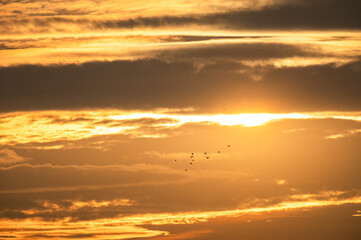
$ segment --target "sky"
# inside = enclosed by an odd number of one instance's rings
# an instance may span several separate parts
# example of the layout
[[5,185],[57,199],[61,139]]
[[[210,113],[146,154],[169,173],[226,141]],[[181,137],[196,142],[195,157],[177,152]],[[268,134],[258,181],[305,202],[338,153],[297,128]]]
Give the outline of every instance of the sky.
[[361,2],[357,0],[162,0],[155,1],[105,0],[0,0],[0,239],[55,239],[212,240],[224,239],[271,240],[312,240],[361,239],[361,225]]

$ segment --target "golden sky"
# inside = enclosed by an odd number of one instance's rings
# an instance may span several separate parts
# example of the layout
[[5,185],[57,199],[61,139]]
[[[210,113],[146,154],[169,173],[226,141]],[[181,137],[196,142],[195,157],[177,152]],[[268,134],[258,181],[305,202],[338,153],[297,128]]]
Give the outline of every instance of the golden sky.
[[285,239],[306,240],[335,239],[358,240],[361,236],[361,93],[361,36],[360,1],[352,0],[192,0],[131,1],[127,0],[0,0],[0,239],[123,239],[168,240],[185,239],[274,240]]

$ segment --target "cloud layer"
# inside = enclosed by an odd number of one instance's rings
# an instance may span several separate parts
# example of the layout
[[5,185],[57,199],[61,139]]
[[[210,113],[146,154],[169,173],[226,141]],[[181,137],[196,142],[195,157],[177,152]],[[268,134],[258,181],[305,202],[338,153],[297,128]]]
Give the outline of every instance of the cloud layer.
[[176,108],[195,107],[204,110],[218,110],[226,109],[242,111],[315,111],[335,110],[342,111],[360,111],[360,98],[359,90],[360,62],[353,63],[337,68],[331,65],[304,67],[291,67],[279,69],[270,68],[258,71],[247,66],[230,63],[219,63],[207,65],[198,70],[189,62],[168,63],[157,60],[140,60],[138,61],[121,61],[109,63],[89,63],[78,66],[72,65],[48,67],[32,66],[23,66],[0,69],[1,87],[0,109],[4,112],[9,111],[51,109],[108,108],[138,109],[161,108]]
[[29,0],[1,0],[0,5],[0,239],[150,239],[154,240],[197,239],[297,239],[359,239],[361,234],[359,224],[361,205],[360,149],[361,133],[361,40],[360,1],[352,0],[240,0],[161,0],[157,1]]

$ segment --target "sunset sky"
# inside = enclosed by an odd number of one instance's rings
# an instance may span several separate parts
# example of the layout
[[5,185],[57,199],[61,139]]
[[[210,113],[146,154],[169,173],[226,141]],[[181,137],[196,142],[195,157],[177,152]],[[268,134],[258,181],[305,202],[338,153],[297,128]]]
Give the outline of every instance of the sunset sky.
[[361,0],[168,0],[0,0],[0,239],[77,239],[198,240],[361,240]]

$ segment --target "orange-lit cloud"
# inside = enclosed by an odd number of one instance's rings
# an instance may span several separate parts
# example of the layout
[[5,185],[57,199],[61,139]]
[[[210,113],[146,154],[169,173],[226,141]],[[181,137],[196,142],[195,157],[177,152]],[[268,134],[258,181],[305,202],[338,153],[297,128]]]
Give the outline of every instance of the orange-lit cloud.
[[[28,64],[39,64],[43,65],[81,63],[93,61],[131,60],[145,58],[157,58],[169,60],[180,59],[186,60],[190,59],[199,61],[205,58],[211,61],[225,57],[229,54],[227,49],[234,48],[232,58],[251,66],[266,66],[285,67],[306,66],[332,63],[340,66],[358,59],[357,50],[360,46],[360,34],[352,32],[341,33],[335,32],[325,33],[320,37],[312,33],[296,33],[291,36],[282,32],[269,33],[262,35],[256,32],[246,33],[223,33],[216,35],[210,31],[189,33],[185,32],[177,32],[170,34],[165,31],[157,33],[144,31],[141,36],[131,32],[127,35],[116,32],[101,35],[97,34],[74,37],[71,35],[57,36],[50,38],[41,36],[32,38],[14,39],[9,42],[7,38],[0,40],[0,45],[4,46],[0,51],[0,56],[4,56],[0,62],[1,66]],[[341,43],[332,39],[336,34],[346,38]],[[278,51],[271,52],[276,46]],[[258,52],[263,51],[263,56]]]
[[361,211],[359,210],[357,210],[355,215],[354,213],[352,216],[357,217],[361,217]]
[[0,150],[0,165],[4,165],[18,163],[27,161],[27,159],[18,155],[15,151],[5,148],[1,149]]
[[[45,222],[35,218],[30,218],[24,221],[1,220],[3,237],[5,235],[14,238],[25,239],[30,237],[40,239],[56,238],[59,239],[65,238],[82,239],[104,239],[105,236],[108,239],[120,239],[143,238],[167,234],[168,233],[164,231],[150,230],[142,227],[138,227],[130,224],[125,224],[122,226],[112,227],[104,223],[93,221],[74,223],[66,221],[68,220],[56,222]],[[12,230],[15,225],[17,230],[16,232]]]
[[[296,113],[274,114],[263,113],[247,114],[225,114],[203,115],[183,114],[183,115],[167,113],[167,110],[161,110],[154,112],[136,112],[109,110],[91,111],[53,111],[31,112],[23,112],[7,114],[2,114],[2,121],[0,125],[0,133],[3,137],[0,139],[0,143],[6,145],[23,144],[32,142],[41,143],[53,142],[61,140],[67,141],[71,141],[89,138],[93,136],[119,134],[128,135],[132,137],[151,138],[160,138],[168,136],[158,130],[163,129],[174,129],[186,124],[192,123],[209,125],[234,126],[238,125],[247,127],[258,126],[273,121],[280,121],[290,119],[343,119],[357,121],[361,121],[360,113],[356,112],[332,112],[310,113]],[[51,148],[61,148],[63,145],[54,145],[48,147]]]
[[[155,2],[143,1],[120,1],[109,0],[100,2],[82,1],[49,1],[45,2],[33,1],[2,1],[0,12],[0,66],[7,66],[29,64],[51,65],[56,64],[76,64],[95,61],[131,60],[144,58],[177,59],[203,60],[206,55],[198,56],[197,49],[203,49],[209,53],[208,60],[224,56],[233,44],[246,44],[246,49],[265,54],[257,59],[247,59],[249,52],[236,50],[233,57],[249,65],[269,65],[278,67],[305,66],[324,64],[334,64],[338,66],[357,60],[359,55],[360,41],[360,34],[357,21],[353,20],[352,3],[339,5],[331,0],[326,4],[322,2],[302,3],[293,0],[193,1],[175,1],[163,0]],[[310,17],[288,22],[280,21],[279,16],[286,16],[288,11],[295,16],[303,16],[306,12]],[[289,47],[279,49],[269,54],[276,44],[283,44]],[[323,10],[326,20],[320,21],[318,10]],[[251,46],[258,43],[269,44],[269,48]],[[330,20],[335,18],[340,19],[341,26]],[[296,27],[297,31],[288,31],[290,27]],[[342,16],[348,9],[351,15]],[[228,47],[220,48],[222,44]],[[215,48],[218,54],[213,54]]]
[[[160,231],[150,230],[144,227],[138,227],[141,225],[192,224],[206,222],[211,219],[229,217],[233,218],[242,216],[243,222],[255,215],[261,218],[264,213],[264,218],[269,218],[271,213],[279,213],[296,212],[305,209],[321,208],[331,206],[338,206],[348,204],[361,204],[361,198],[359,196],[347,198],[334,198],[340,193],[328,192],[310,195],[309,194],[299,195],[295,198],[303,200],[284,201],[278,204],[263,207],[259,207],[218,211],[190,212],[149,214],[120,217],[109,219],[101,219],[89,221],[79,221],[73,222],[66,218],[53,222],[45,222],[40,219],[34,218],[30,218],[20,221],[15,221],[7,219],[2,219],[2,230],[4,234],[20,238],[24,238],[32,236],[44,237],[48,236],[60,238],[65,238],[69,236],[91,238],[96,239],[105,236],[120,239],[125,239],[133,237],[146,237],[162,235],[168,235],[169,233],[165,231]],[[55,204],[47,203],[46,206],[54,209]],[[15,224],[18,230],[14,233],[12,230]],[[84,231],[88,232],[89,236],[82,236]],[[317,198],[325,198],[322,200],[317,200]]]
[[167,224],[187,224],[207,221],[207,220],[211,218],[222,217],[235,217],[245,215],[255,215],[268,212],[289,211],[300,209],[331,206],[336,206],[346,204],[361,204],[361,197],[351,197],[353,198],[339,199],[335,199],[331,198],[324,200],[315,200],[311,198],[308,198],[307,201],[287,201],[274,205],[266,207],[253,208],[245,209],[239,209],[222,211],[196,212],[186,213],[172,214],[168,215],[168,214],[147,215],[143,217],[139,216],[134,217],[126,218],[126,221],[134,222],[143,220],[145,223],[158,225]]
[[47,201],[42,202],[42,209],[32,209],[22,210],[21,212],[27,215],[32,215],[42,213],[49,213],[68,210],[68,211],[72,211],[77,210],[81,208],[87,207],[92,208],[97,208],[113,206],[132,206],[134,203],[128,199],[115,199],[111,201],[101,201],[99,202],[95,200],[87,201],[86,202],[82,201],[75,201],[71,202],[70,206],[66,207],[59,206],[58,204]]
[[360,161],[361,105],[361,28],[359,0],[161,0],[157,1],[99,0],[0,0],[0,239],[147,239],[151,240],[202,239],[295,239],[326,238],[358,240],[361,233],[359,226],[361,199]]
[[10,17],[17,16],[48,16],[59,15],[64,16],[71,15],[75,16],[80,15],[100,16],[104,15],[109,16],[116,16],[120,12],[124,14],[124,17],[149,16],[169,14],[169,8],[171,8],[174,15],[196,12],[204,12],[217,12],[236,8],[253,9],[259,9],[264,6],[285,3],[285,0],[260,0],[254,1],[246,0],[240,1],[230,0],[214,3],[215,2],[210,0],[198,1],[183,1],[177,0],[173,1],[167,0],[161,0],[156,2],[142,1],[135,3],[128,0],[122,1],[121,3],[111,0],[104,1],[100,3],[92,1],[63,1],[60,7],[56,1],[48,1],[45,3],[40,3],[37,1],[18,1],[14,2],[10,1],[5,1],[0,13],[4,16]]
[[361,132],[361,129],[352,129],[354,130],[350,130],[345,133],[336,134],[327,136],[326,138],[329,139],[335,139],[342,138],[350,136],[354,134],[357,134]]

